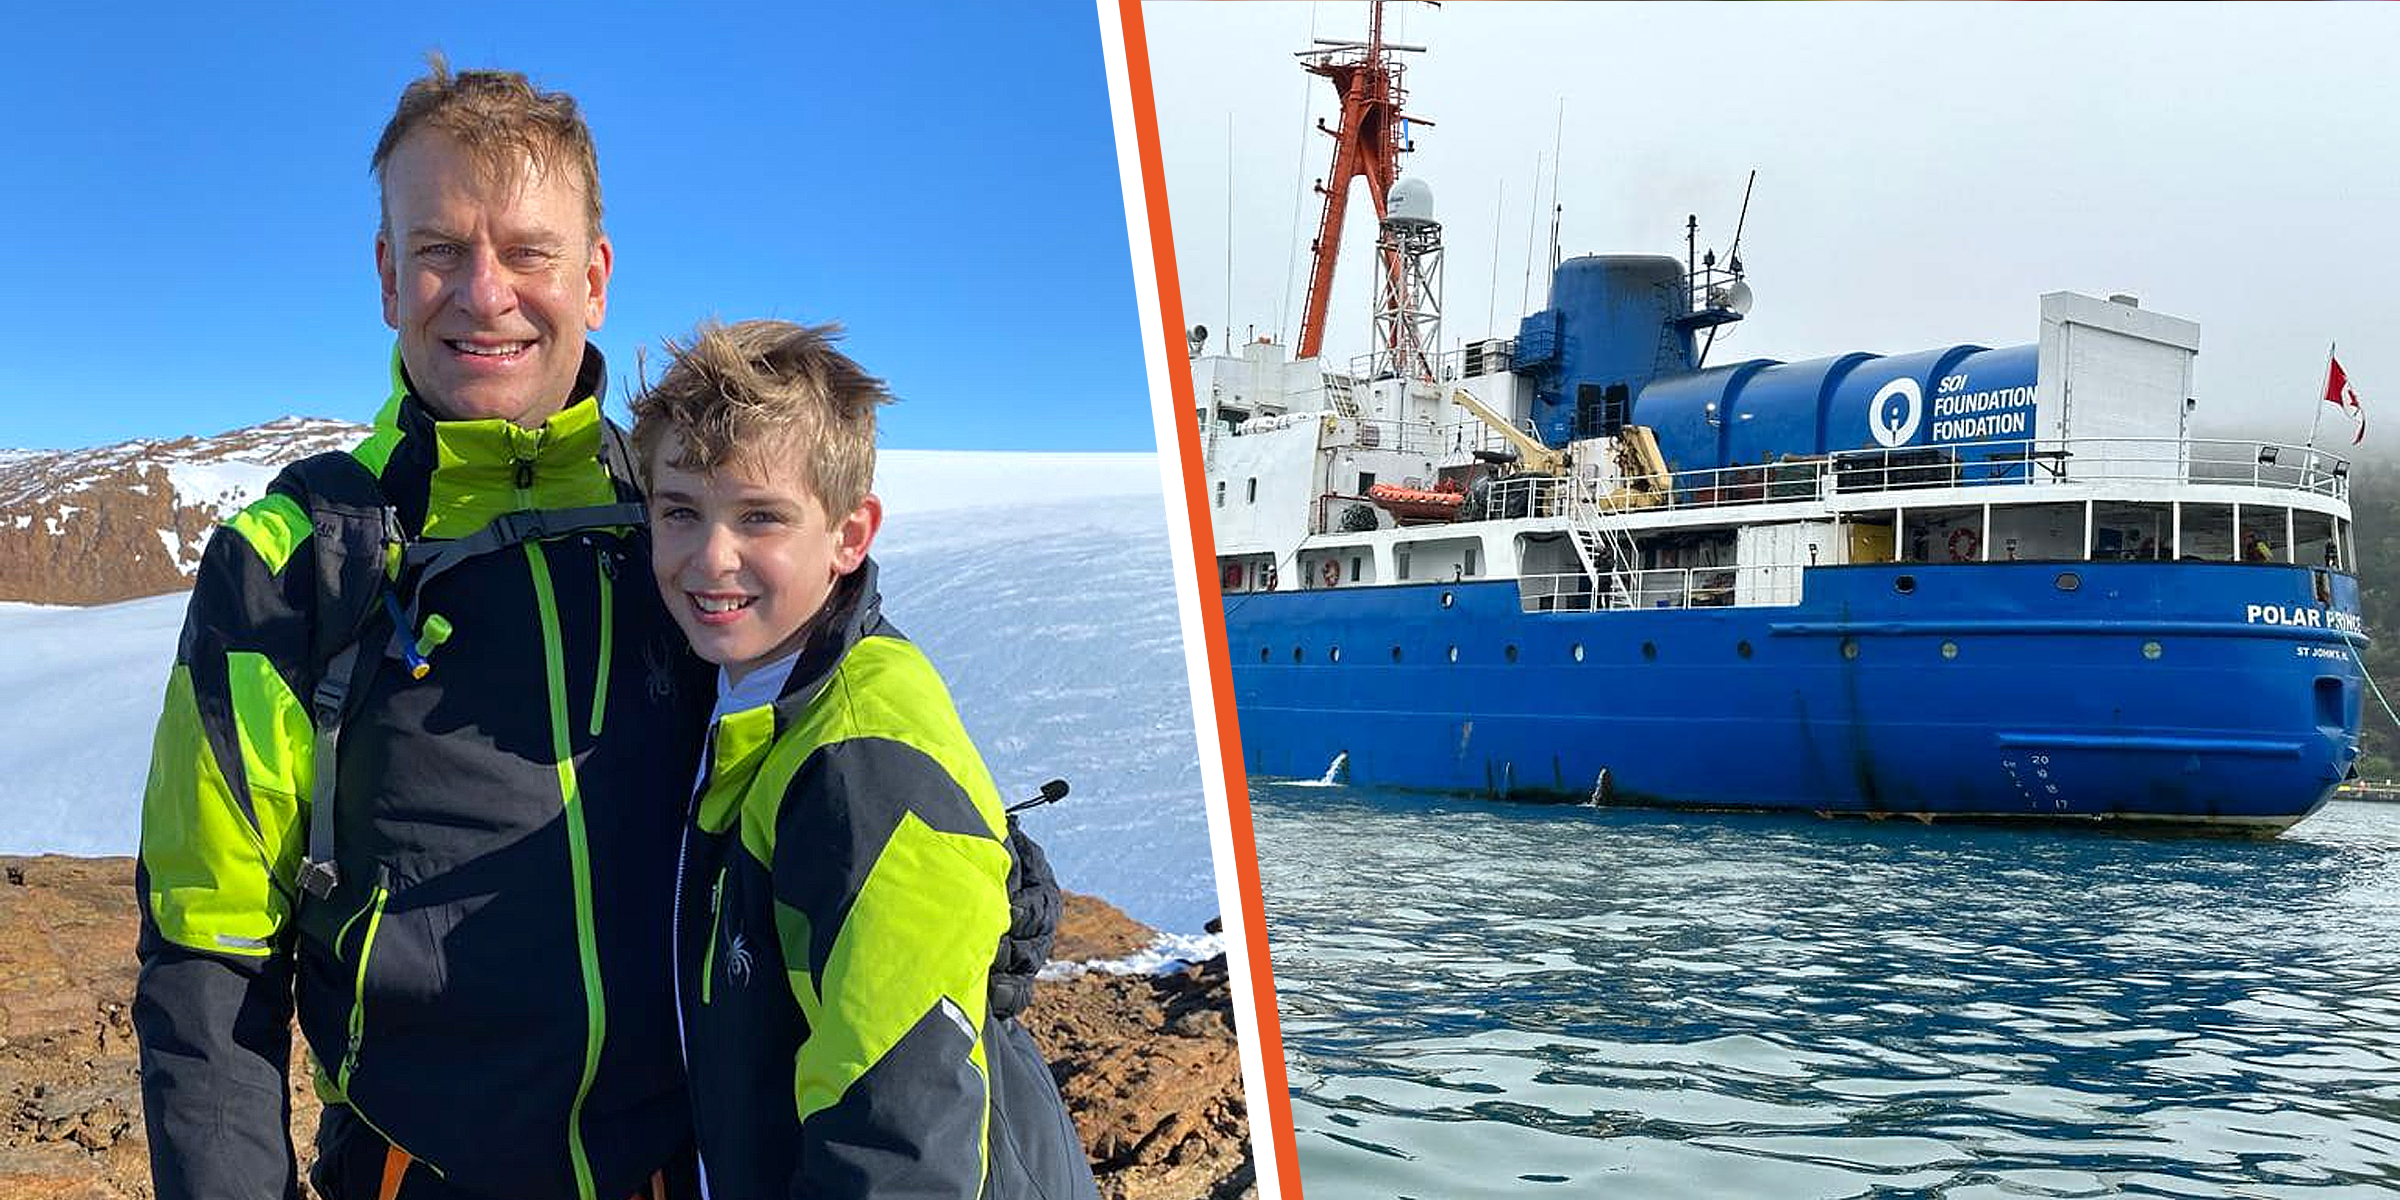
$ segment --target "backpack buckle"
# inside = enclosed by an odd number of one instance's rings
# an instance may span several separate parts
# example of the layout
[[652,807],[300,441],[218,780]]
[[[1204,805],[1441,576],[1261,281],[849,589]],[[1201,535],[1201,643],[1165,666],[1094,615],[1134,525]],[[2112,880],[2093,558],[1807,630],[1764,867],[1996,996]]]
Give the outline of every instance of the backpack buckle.
[[524,542],[542,540],[548,531],[544,511],[537,509],[526,509],[501,515],[490,523],[497,533],[499,545],[514,545]]
[[318,900],[327,899],[339,884],[339,869],[332,860],[304,859],[300,877],[300,882],[303,892]]

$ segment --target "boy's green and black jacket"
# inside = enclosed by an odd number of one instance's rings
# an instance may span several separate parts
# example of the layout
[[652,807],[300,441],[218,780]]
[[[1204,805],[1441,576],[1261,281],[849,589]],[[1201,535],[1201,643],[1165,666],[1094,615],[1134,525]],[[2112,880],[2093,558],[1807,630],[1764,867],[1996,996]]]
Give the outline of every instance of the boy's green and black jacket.
[[[297,1196],[284,1097],[289,1018],[295,1004],[326,1095],[460,1191],[496,1198],[622,1200],[690,1138],[673,1030],[670,917],[679,806],[698,752],[710,687],[649,582],[646,535],[638,525],[532,539],[464,561],[413,595],[426,624],[437,613],[452,629],[423,678],[384,660],[340,736],[335,834],[340,884],[321,900],[299,887],[313,775],[309,701],[322,665],[318,574],[386,549],[370,538],[327,554],[369,520],[329,520],[306,465],[288,471],[208,543],[158,724],[144,805],[139,871],[142,967],[135,1008],[153,1170],[161,1198]],[[588,350],[574,404],[532,431],[499,421],[435,422],[394,363],[395,389],[371,436],[353,451],[411,543],[470,537],[504,513],[610,504],[639,497],[608,465],[599,353]],[[392,618],[377,616],[359,638],[364,655],[390,645]]]
[[678,896],[676,970],[701,1157],[711,1195],[721,1200],[790,1196],[824,1200],[893,1196],[1069,1200],[1096,1196],[1087,1161],[1046,1067],[1020,1025],[986,1012],[993,944],[1009,926],[1013,865],[999,794],[927,659],[881,618],[872,561],[837,583],[776,701],[719,716],[712,730],[707,774],[693,804]]

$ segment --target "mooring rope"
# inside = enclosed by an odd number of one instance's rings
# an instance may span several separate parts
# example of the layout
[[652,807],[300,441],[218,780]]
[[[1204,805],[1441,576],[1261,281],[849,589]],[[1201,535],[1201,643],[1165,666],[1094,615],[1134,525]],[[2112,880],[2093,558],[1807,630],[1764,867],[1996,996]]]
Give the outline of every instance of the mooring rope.
[[2370,684],[2370,689],[2388,717],[2396,726],[2400,726],[2400,712],[2396,712],[2369,671],[2363,650],[2363,636],[2345,631],[2343,637],[2352,645],[2354,657],[2361,675]]

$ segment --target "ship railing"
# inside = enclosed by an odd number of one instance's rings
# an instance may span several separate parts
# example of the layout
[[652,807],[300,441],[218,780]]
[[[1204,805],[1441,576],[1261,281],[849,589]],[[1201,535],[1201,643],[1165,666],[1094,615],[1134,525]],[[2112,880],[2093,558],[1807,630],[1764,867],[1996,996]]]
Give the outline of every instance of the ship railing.
[[1568,513],[1575,488],[1587,482],[1566,477],[1522,474],[1494,479],[1487,492],[1484,514],[1487,518],[1552,517]]
[[1646,508],[1700,509],[1951,488],[2148,483],[2229,486],[2296,491],[2347,500],[2350,462],[2325,449],[2244,439],[2080,438],[2062,441],[2022,439],[1848,451],[1771,463],[1679,472],[1670,475],[1575,479],[1571,499],[1578,517],[1611,517]]
[[[2349,462],[2326,450],[2256,440],[2106,437],[2059,439],[2014,439],[1836,452],[1825,460],[1820,476],[1836,493],[1883,492],[1974,486],[2150,483],[2234,486],[2301,491],[2344,500],[2348,495]],[[1679,505],[1705,496],[1688,496],[1680,474],[1675,493]]]
[[[1422,359],[1431,367],[1432,375],[1428,382],[1445,383],[1465,378],[1508,370],[1513,352],[1513,340],[1494,338],[1444,351],[1421,352]],[[1396,377],[1389,354],[1370,353],[1353,356],[1345,369],[1350,377],[1361,382]]]
[[1781,607],[1801,603],[1805,563],[1661,568],[1605,575],[1596,587],[1592,576],[1582,571],[1554,574],[1527,574],[1518,577],[1521,606],[1524,612],[1579,612],[1734,607]]
[[[1480,422],[1470,421],[1443,424],[1417,420],[1396,420],[1376,418],[1345,418],[1343,424],[1352,429],[1350,444],[1367,449],[1387,449],[1436,457],[1464,457],[1478,450],[1503,450],[1508,445],[1498,434]],[[1434,480],[1425,480],[1420,486],[1432,487]]]
[[[1779,462],[1640,476],[1552,476],[1525,474],[1494,478],[1481,516],[1487,519],[1568,516],[1580,525],[1601,529],[1612,519],[1640,511],[1710,509],[1967,487],[2040,487],[2064,484],[2170,484],[2244,487],[2303,492],[2345,501],[2349,494],[2350,461],[2326,449],[2244,439],[2081,438],[2062,441],[2022,439],[1849,451]],[[1354,444],[1436,455],[1505,448],[1500,436],[1477,421],[1440,425],[1419,421],[1355,420]],[[1335,501],[1370,503],[1363,495],[1321,498],[1312,533],[1334,531],[1341,512]],[[1387,479],[1391,483],[1432,488],[1438,479]]]

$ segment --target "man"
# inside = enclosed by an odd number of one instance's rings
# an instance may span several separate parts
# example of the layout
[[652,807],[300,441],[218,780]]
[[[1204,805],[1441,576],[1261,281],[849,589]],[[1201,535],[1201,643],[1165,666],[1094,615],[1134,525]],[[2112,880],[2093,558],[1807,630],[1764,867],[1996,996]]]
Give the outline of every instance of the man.
[[[143,918],[135,1015],[155,1184],[162,1200],[299,1196],[284,1087],[295,1006],[326,1106],[311,1183],[331,1200],[623,1200],[630,1195],[692,1197],[689,1118],[672,1006],[670,929],[677,840],[714,688],[648,586],[634,480],[599,409],[605,366],[586,338],[604,320],[612,265],[591,138],[572,99],[499,71],[451,73],[438,61],[404,92],[372,158],[383,201],[375,252],[385,322],[398,332],[392,395],[352,457],[299,463],[211,540],[200,568],[154,745],[137,878]],[[1029,970],[1023,944],[1003,958]]]

